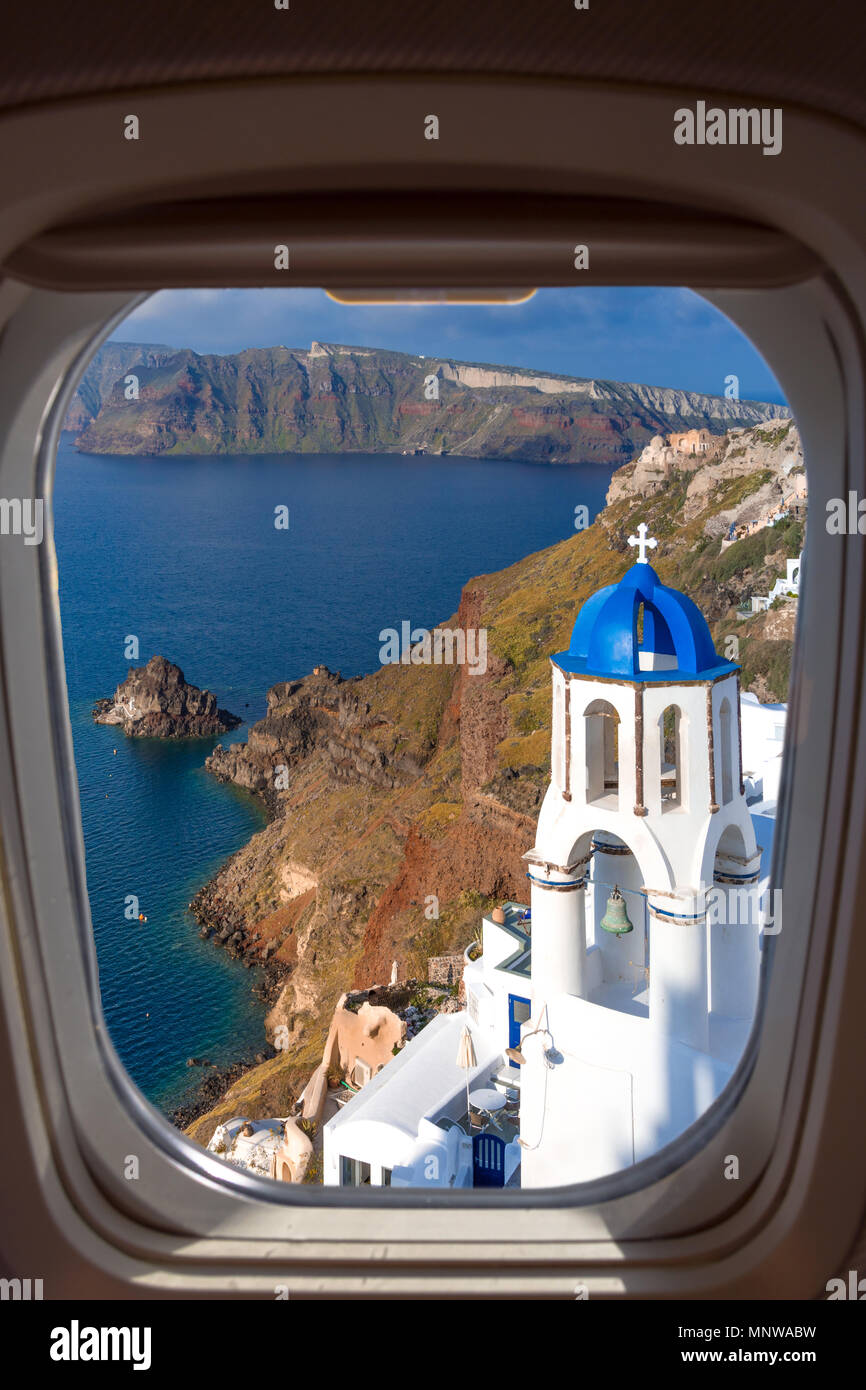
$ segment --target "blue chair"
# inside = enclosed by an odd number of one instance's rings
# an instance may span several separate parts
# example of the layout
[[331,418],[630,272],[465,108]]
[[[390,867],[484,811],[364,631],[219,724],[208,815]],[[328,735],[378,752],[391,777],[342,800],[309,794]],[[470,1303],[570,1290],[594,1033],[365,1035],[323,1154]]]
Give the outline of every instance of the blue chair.
[[472,1137],[473,1157],[473,1186],[481,1188],[494,1188],[503,1187],[505,1183],[505,1140],[489,1132],[484,1132]]

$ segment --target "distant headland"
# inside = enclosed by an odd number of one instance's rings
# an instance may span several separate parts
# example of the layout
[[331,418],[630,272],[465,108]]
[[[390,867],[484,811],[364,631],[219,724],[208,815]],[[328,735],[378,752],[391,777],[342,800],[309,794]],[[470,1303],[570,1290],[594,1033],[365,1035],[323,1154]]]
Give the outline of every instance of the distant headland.
[[562,376],[520,368],[466,362],[387,350],[313,342],[309,350],[278,346],[219,356],[166,346],[109,342],[97,351],[78,388],[65,422],[83,453],[150,456],[161,455],[392,453],[511,459],[550,464],[583,463],[618,466],[630,460],[655,436],[703,428],[720,436],[733,427],[748,427],[791,417],[787,407],[652,386]]

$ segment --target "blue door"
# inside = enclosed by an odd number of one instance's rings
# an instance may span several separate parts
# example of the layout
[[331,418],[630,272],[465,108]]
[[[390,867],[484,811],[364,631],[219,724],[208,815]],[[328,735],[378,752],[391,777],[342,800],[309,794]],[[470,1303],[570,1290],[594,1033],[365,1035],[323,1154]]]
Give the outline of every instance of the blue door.
[[[530,1000],[509,994],[508,1004],[509,1012],[508,1018],[509,1030],[509,1047],[514,1048],[520,1046],[521,1025],[529,1020],[531,1015],[531,1005]],[[509,1060],[509,1065],[513,1068],[517,1068],[519,1064]]]
[[505,1162],[504,1158],[505,1142],[501,1137],[486,1132],[474,1136],[472,1141],[473,1149],[473,1187],[503,1187],[505,1182]]

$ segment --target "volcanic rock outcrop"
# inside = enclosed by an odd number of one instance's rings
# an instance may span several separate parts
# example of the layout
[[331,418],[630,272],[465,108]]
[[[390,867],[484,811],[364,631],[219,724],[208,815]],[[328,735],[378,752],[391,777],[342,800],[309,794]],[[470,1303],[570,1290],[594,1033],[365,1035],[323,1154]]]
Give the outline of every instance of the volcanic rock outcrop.
[[209,737],[237,727],[243,721],[227,711],[218,708],[216,695],[187,683],[180,668],[161,656],[153,656],[145,667],[131,670],[110,699],[100,699],[93,708],[95,723],[120,726],[126,735],[132,737],[190,738]]
[[219,780],[232,782],[262,797],[273,812],[281,792],[289,791],[292,771],[315,751],[320,755],[330,783],[363,781],[389,790],[418,775],[424,759],[407,748],[395,748],[401,730],[378,712],[371,718],[369,701],[363,697],[364,683],[360,678],[344,681],[341,675],[318,665],[312,674],[294,681],[278,683],[267,692],[267,715],[250,729],[247,743],[225,747],[217,745],[205,765]]

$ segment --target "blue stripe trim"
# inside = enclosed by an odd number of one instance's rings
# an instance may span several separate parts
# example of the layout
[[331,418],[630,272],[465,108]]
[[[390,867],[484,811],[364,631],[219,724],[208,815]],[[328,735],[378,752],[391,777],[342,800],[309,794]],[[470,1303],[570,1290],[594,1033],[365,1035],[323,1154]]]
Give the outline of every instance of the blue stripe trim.
[[701,913],[692,915],[688,914],[677,914],[657,907],[653,904],[648,902],[648,906],[651,911],[657,915],[671,920],[687,922],[691,923],[703,921],[707,915],[706,910]]
[[569,881],[553,881],[536,878],[532,876],[528,871],[524,876],[533,884],[539,886],[559,888],[568,888],[585,887],[588,880],[586,875],[581,879]]

